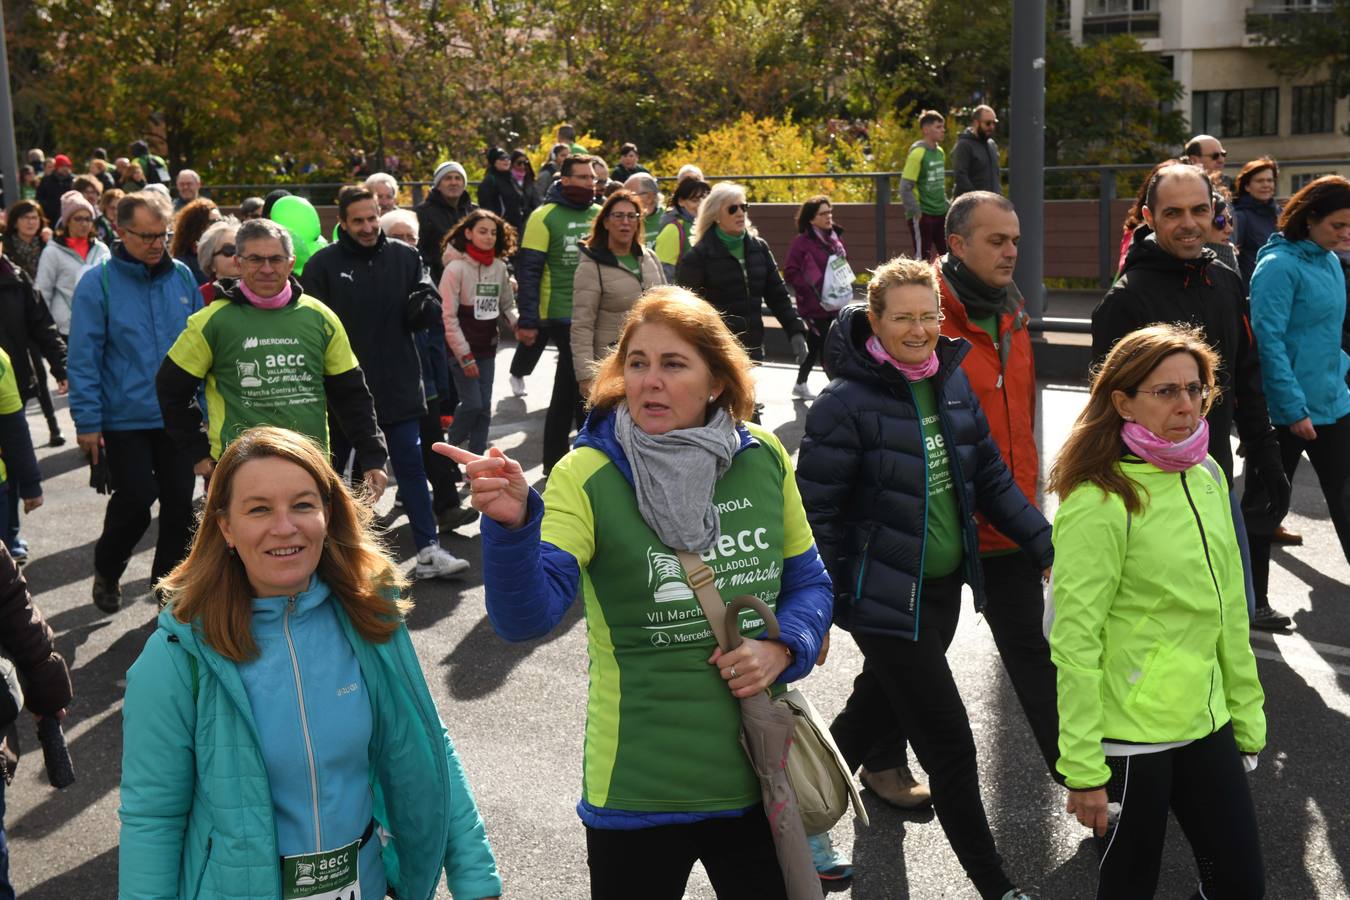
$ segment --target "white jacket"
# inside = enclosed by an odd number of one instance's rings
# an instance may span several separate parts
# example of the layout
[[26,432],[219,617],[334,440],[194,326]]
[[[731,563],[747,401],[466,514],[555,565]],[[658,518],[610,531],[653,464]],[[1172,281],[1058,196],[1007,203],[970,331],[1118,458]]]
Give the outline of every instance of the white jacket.
[[47,304],[59,332],[66,337],[70,335],[71,301],[80,277],[87,268],[99,265],[110,257],[110,251],[104,243],[91,235],[87,259],[81,260],[78,254],[59,239],[49,240],[40,257],[34,287]]

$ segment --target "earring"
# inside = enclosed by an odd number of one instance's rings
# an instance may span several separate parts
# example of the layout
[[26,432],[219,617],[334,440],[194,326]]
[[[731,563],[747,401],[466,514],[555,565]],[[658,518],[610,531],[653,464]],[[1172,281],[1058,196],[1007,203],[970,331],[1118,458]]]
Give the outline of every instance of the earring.
[[709,395],[708,400],[710,404],[715,402],[717,398],[716,395]]
[[227,544],[228,550],[231,556],[236,556],[236,550],[234,545]]
[[1132,422],[1133,418],[1129,416],[1125,416],[1123,417],[1126,422]]

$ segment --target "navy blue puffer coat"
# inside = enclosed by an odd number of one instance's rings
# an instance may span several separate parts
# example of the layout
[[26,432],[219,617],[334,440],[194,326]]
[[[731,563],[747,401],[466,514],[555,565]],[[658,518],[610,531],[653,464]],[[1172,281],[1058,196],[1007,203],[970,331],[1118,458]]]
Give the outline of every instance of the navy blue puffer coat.
[[[851,632],[916,639],[920,608],[927,503],[924,440],[912,392],[900,371],[872,360],[863,344],[872,333],[864,306],[845,307],[826,344],[825,355],[834,379],[811,406],[800,451],[796,478],[816,541],[835,588],[835,621]],[[1018,543],[1041,569],[1052,563],[1051,526],[1017,486],[989,432],[988,424],[960,364],[970,344],[942,336],[936,349],[941,364],[933,383],[940,402],[941,425],[950,456],[963,524],[966,581],[972,586],[978,611],[985,603],[974,511]]]

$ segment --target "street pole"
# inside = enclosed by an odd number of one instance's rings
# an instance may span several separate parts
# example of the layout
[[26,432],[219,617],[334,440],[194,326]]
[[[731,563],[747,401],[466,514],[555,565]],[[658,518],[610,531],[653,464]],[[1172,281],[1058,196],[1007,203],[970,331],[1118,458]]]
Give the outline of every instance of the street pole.
[[1010,113],[1010,196],[1020,220],[1021,236],[1015,280],[1026,301],[1026,310],[1033,319],[1042,318],[1044,311],[1044,144],[1045,46],[1045,0],[1014,0],[1013,8],[1011,92]]
[[3,175],[3,184],[5,192],[5,205],[11,205],[19,199],[20,195],[19,173],[8,62],[4,20],[3,4],[0,2],[0,171]]

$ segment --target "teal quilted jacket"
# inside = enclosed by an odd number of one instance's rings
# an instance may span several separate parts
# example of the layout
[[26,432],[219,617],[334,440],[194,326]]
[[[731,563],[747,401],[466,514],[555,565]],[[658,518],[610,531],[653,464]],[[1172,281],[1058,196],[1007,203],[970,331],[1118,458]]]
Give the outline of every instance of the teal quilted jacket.
[[[199,640],[196,633],[166,611],[129,674],[124,710],[124,745],[121,803],[119,896],[125,900],[272,900],[281,896],[280,871],[271,798],[255,720],[236,666]],[[338,618],[354,650],[372,699],[371,778],[375,817],[389,837],[381,855],[388,882],[401,900],[428,900],[434,896],[443,869],[455,900],[498,896],[502,886],[481,819],[461,765],[436,710],[406,629],[401,627],[386,644],[370,644],[359,637],[338,604]]]

